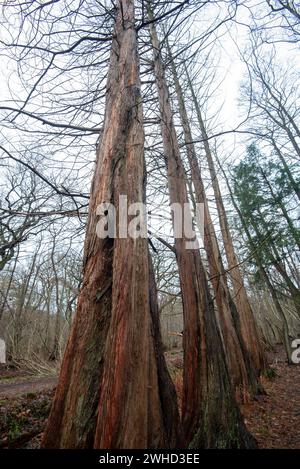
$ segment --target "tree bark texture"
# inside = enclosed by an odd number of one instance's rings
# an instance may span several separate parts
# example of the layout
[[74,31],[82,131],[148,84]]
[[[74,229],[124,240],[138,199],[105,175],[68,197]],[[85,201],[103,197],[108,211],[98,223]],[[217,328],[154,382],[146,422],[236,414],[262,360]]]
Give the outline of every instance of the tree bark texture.
[[246,349],[241,335],[239,317],[231,297],[226,278],[226,274],[218,244],[216,235],[209,209],[203,181],[199,165],[195,148],[192,142],[192,136],[182,90],[179,81],[175,64],[171,58],[171,64],[179,108],[180,118],[184,133],[184,138],[187,145],[187,155],[196,196],[197,203],[204,205],[204,245],[208,261],[211,280],[214,291],[216,304],[218,309],[220,322],[231,379],[234,387],[240,392],[242,397],[247,394],[249,387],[253,392],[260,388],[256,378],[256,373],[252,366],[250,358]]
[[[188,78],[189,84],[197,114],[198,121],[204,144],[205,152],[215,197],[216,204],[227,261],[234,294],[234,300],[238,316],[240,335],[250,358],[250,362],[256,370],[257,376],[266,368],[266,362],[263,351],[254,316],[248,297],[235,252],[224,205],[212,155],[207,135],[200,108],[189,77]],[[219,263],[223,265],[220,253],[215,259],[219,259]],[[227,275],[223,266],[222,266],[223,276]],[[211,239],[216,239],[215,233]]]
[[[96,235],[97,215],[96,210],[98,205],[105,202],[114,204],[119,219],[119,195],[127,195],[128,203],[143,202],[144,164],[144,140],[136,30],[134,24],[134,0],[119,0],[108,75],[106,108],[103,131],[91,191],[89,214],[85,243],[83,283],[79,297],[76,316],[63,361],[58,385],[43,441],[43,448],[153,448],[168,447],[175,444],[177,430],[176,425],[176,396],[170,382],[161,377],[159,373],[167,374],[166,366],[161,354],[159,365],[157,361],[161,347],[150,308],[148,246],[145,238],[109,238],[101,239]],[[172,410],[175,414],[174,427],[170,428],[168,412],[171,410],[164,407],[169,400],[172,404]]]
[[[238,445],[248,447],[254,445],[254,441],[247,431],[245,427],[234,398],[212,300],[205,272],[198,248],[191,250],[186,248],[186,237],[175,238],[175,250],[179,273],[183,305],[184,325],[183,341],[184,357],[182,418],[184,436],[182,442],[185,447],[192,443],[194,448],[207,447],[230,447],[234,438]],[[185,172],[181,158],[178,142],[173,120],[168,89],[166,84],[163,65],[160,53],[161,48],[153,22],[150,26],[151,39],[154,52],[154,67],[161,117],[161,127],[167,172],[170,202],[180,204],[182,208],[188,201]],[[150,8],[148,8],[149,18],[153,18]],[[227,432],[228,428],[235,429],[231,434]]]

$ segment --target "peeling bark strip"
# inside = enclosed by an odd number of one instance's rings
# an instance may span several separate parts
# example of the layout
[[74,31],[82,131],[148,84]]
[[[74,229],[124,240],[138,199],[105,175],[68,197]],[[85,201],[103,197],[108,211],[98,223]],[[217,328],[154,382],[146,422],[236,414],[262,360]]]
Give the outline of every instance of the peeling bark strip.
[[[143,202],[144,158],[144,141],[136,31],[134,25],[134,0],[119,0],[117,16],[108,76],[106,109],[103,132],[92,185],[85,245],[83,286],[80,293],[75,321],[63,360],[59,382],[43,440],[43,448],[157,448],[174,446],[177,438],[176,395],[172,387],[160,348],[157,319],[150,311],[148,250],[147,239],[99,239],[96,235],[96,207],[103,202],[113,203],[118,212],[119,195],[126,194],[130,203]],[[168,418],[167,404],[170,403],[174,418],[172,430]]]
[[[218,448],[255,447],[255,442],[247,431],[234,398],[227,368],[225,356],[207,280],[200,255],[199,250],[187,250],[185,244],[187,240],[183,238],[175,238],[175,247],[178,266],[183,304],[184,326],[183,342],[184,354],[183,399],[182,405],[183,441],[184,447],[190,444],[194,448]],[[163,65],[160,52],[160,45],[154,24],[150,24],[151,39],[154,52],[154,67],[161,117],[161,127],[167,171],[170,202],[183,204],[188,202],[185,173],[181,157],[176,133],[173,120],[168,89],[166,84]],[[151,21],[153,16],[148,3],[148,12]]]

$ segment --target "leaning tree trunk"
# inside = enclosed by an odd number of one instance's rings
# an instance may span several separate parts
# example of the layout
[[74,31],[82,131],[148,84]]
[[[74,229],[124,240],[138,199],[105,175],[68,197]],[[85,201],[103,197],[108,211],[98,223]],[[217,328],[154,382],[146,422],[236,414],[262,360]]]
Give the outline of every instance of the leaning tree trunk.
[[[134,25],[134,0],[119,0],[108,75],[106,108],[103,132],[92,185],[85,245],[83,281],[74,323],[63,361],[58,385],[43,441],[43,448],[153,448],[174,446],[176,435],[176,418],[173,430],[169,428],[166,388],[171,382],[166,382],[163,396],[159,371],[166,373],[165,362],[157,363],[159,341],[153,339],[153,325],[150,309],[148,252],[147,239],[141,237],[111,238],[100,239],[96,234],[97,208],[101,203],[113,203],[119,216],[119,195],[127,195],[129,204],[143,201],[144,157],[144,141],[136,31]],[[175,395],[171,388],[169,395],[176,416]]]
[[244,344],[240,330],[241,328],[238,313],[232,300],[226,279],[226,274],[218,244],[216,234],[210,214],[207,198],[195,148],[192,142],[192,136],[183,95],[179,81],[175,64],[172,58],[170,48],[169,52],[174,81],[179,107],[180,118],[184,133],[184,138],[187,145],[187,154],[196,196],[197,204],[204,204],[204,245],[209,266],[210,278],[214,290],[216,303],[218,308],[222,332],[224,339],[227,358],[231,379],[234,386],[240,392],[242,397],[247,395],[249,389],[254,393],[261,388],[260,384],[257,380],[256,376],[256,372]]
[[151,329],[154,340],[154,348],[158,372],[158,381],[160,397],[163,409],[165,410],[163,414],[164,426],[169,447],[174,448],[178,443],[180,435],[179,414],[178,410],[176,390],[173,382],[168,371],[163,350],[163,346],[160,327],[159,309],[157,299],[157,290],[153,265],[151,257],[149,252],[149,276],[150,306],[150,310],[152,321]]
[[[179,273],[183,304],[184,326],[183,340],[184,354],[184,363],[182,417],[184,437],[183,444],[188,446],[191,442],[194,448],[206,447],[251,447],[255,445],[253,439],[246,429],[234,398],[213,306],[205,273],[198,249],[187,249],[186,245],[187,239],[184,235],[180,237],[175,237],[175,250]],[[154,67],[161,117],[161,124],[164,152],[166,162],[170,202],[179,204],[182,208],[188,201],[184,170],[173,120],[169,94],[165,79],[163,65],[160,52],[161,48],[158,39],[154,24],[150,23],[151,39],[154,52]],[[149,16],[153,18],[150,8],[148,8]],[[190,211],[187,215],[191,219]]]
[[[224,243],[224,246],[228,264],[228,269],[232,283],[235,303],[238,315],[241,337],[257,374],[258,376],[266,367],[266,362],[255,319],[248,297],[233,244],[226,213],[215,167],[204,123],[202,117],[199,104],[197,99],[190,79],[186,69],[189,86],[197,114],[198,121],[204,144],[205,152],[215,197],[221,231]],[[224,267],[223,272],[225,273]]]
[[[287,271],[284,264],[281,259],[281,255],[278,250],[274,242],[270,239],[268,243],[269,250],[268,255],[273,265],[286,284],[286,286],[289,291],[297,313],[300,318],[300,292],[299,288],[295,285]],[[251,223],[255,233],[259,240],[263,238],[261,231],[258,224],[253,216],[250,216]],[[263,215],[260,210],[258,210],[263,228],[267,233],[268,229],[268,225],[265,221]]]
[[262,281],[264,281],[269,291],[277,312],[282,321],[282,338],[286,353],[288,363],[291,364],[291,347],[289,337],[289,330],[288,323],[286,317],[279,300],[275,289],[263,264],[261,259],[257,252],[256,246],[249,231],[248,227],[245,221],[242,213],[236,201],[233,193],[227,176],[218,159],[216,159],[223,173],[223,175],[227,185],[232,203],[239,217],[245,233],[252,250],[253,255],[256,261]]

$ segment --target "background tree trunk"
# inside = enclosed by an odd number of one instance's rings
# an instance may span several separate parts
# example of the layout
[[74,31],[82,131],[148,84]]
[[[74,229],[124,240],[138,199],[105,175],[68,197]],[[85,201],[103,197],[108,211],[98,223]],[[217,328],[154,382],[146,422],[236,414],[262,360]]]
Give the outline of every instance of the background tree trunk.
[[[183,343],[184,357],[182,418],[183,430],[183,445],[187,446],[192,442],[193,447],[198,448],[207,447],[231,447],[234,440],[238,446],[250,447],[255,444],[245,427],[234,398],[215,315],[213,304],[210,294],[205,272],[200,256],[199,249],[187,249],[185,235],[175,238],[175,250],[179,273],[183,305],[184,323]],[[154,57],[154,67],[161,117],[161,124],[164,152],[166,162],[170,200],[171,203],[179,203],[182,208],[188,200],[184,168],[182,162],[176,133],[173,120],[168,89],[166,84],[160,52],[161,49],[154,24],[150,23],[150,31]],[[153,17],[150,7],[148,7],[150,21]],[[233,433],[228,433],[228,428],[233,429]]]
[[230,194],[231,200],[236,211],[241,221],[244,230],[250,245],[251,245],[253,254],[256,260],[259,270],[261,278],[265,283],[270,293],[278,314],[282,321],[282,338],[286,353],[288,363],[291,363],[291,348],[289,336],[289,329],[287,320],[284,312],[282,308],[275,289],[270,279],[266,270],[263,265],[261,260],[258,254],[257,255],[256,247],[253,241],[247,225],[244,220],[243,216],[236,202],[229,182],[225,172],[217,159],[219,165],[223,172],[224,177]]
[[[215,295],[215,299],[218,309],[222,332],[225,344],[225,348],[231,379],[234,386],[241,394],[242,397],[247,396],[249,388],[254,394],[260,387],[256,377],[256,372],[243,342],[240,330],[241,328],[238,314],[232,300],[226,279],[226,274],[218,244],[216,235],[209,209],[203,181],[194,145],[192,142],[192,136],[183,95],[179,81],[175,64],[172,58],[170,48],[169,53],[171,60],[171,64],[178,102],[181,121],[184,133],[184,137],[187,147],[187,154],[196,196],[197,203],[204,205],[204,245],[208,261],[211,280]],[[203,227],[199,226],[200,232]]]
[[[253,366],[257,375],[259,375],[261,371],[265,369],[266,362],[257,329],[254,316],[247,294],[242,276],[239,268],[239,264],[236,256],[230,231],[216,171],[204,123],[202,117],[200,107],[197,99],[187,70],[186,70],[189,86],[197,114],[198,121],[204,144],[205,152],[215,197],[221,231],[224,243],[224,246],[228,264],[228,269],[232,283],[241,337],[250,358],[250,366]],[[218,258],[222,262],[220,253]],[[222,270],[225,275],[225,268]],[[212,238],[215,239],[215,234]]]

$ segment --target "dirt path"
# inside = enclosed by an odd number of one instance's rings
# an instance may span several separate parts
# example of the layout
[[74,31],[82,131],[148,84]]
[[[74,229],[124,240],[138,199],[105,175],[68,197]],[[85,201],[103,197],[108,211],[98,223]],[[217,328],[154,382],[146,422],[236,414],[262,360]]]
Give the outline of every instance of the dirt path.
[[[300,449],[300,365],[291,366],[287,365],[282,347],[278,347],[275,352],[269,355],[269,362],[275,373],[275,377],[271,379],[264,379],[263,384],[267,394],[263,396],[257,396],[254,401],[242,406],[242,412],[245,418],[246,425],[257,440],[259,448],[273,448]],[[40,436],[44,428],[49,411],[57,379],[53,377],[41,378],[14,376],[10,379],[0,380],[0,447],[38,448],[40,443]],[[182,381],[181,377],[182,367],[182,351],[174,350],[166,354],[172,376],[179,395],[181,391]],[[38,436],[32,438],[33,433]]]
[[245,417],[246,424],[251,432],[257,440],[260,448],[300,449],[300,365],[288,366],[285,360],[285,355],[282,347],[278,347],[275,353],[269,354],[269,362],[277,375],[269,381],[265,379],[263,383],[267,394],[266,396],[257,396],[256,400],[246,405],[242,406],[242,411]]
[[54,388],[57,382],[57,377],[42,377],[40,378],[34,378],[25,379],[25,378],[20,381],[16,381],[10,382],[6,380],[0,381],[0,397],[15,397],[30,393],[36,393],[48,390]]

